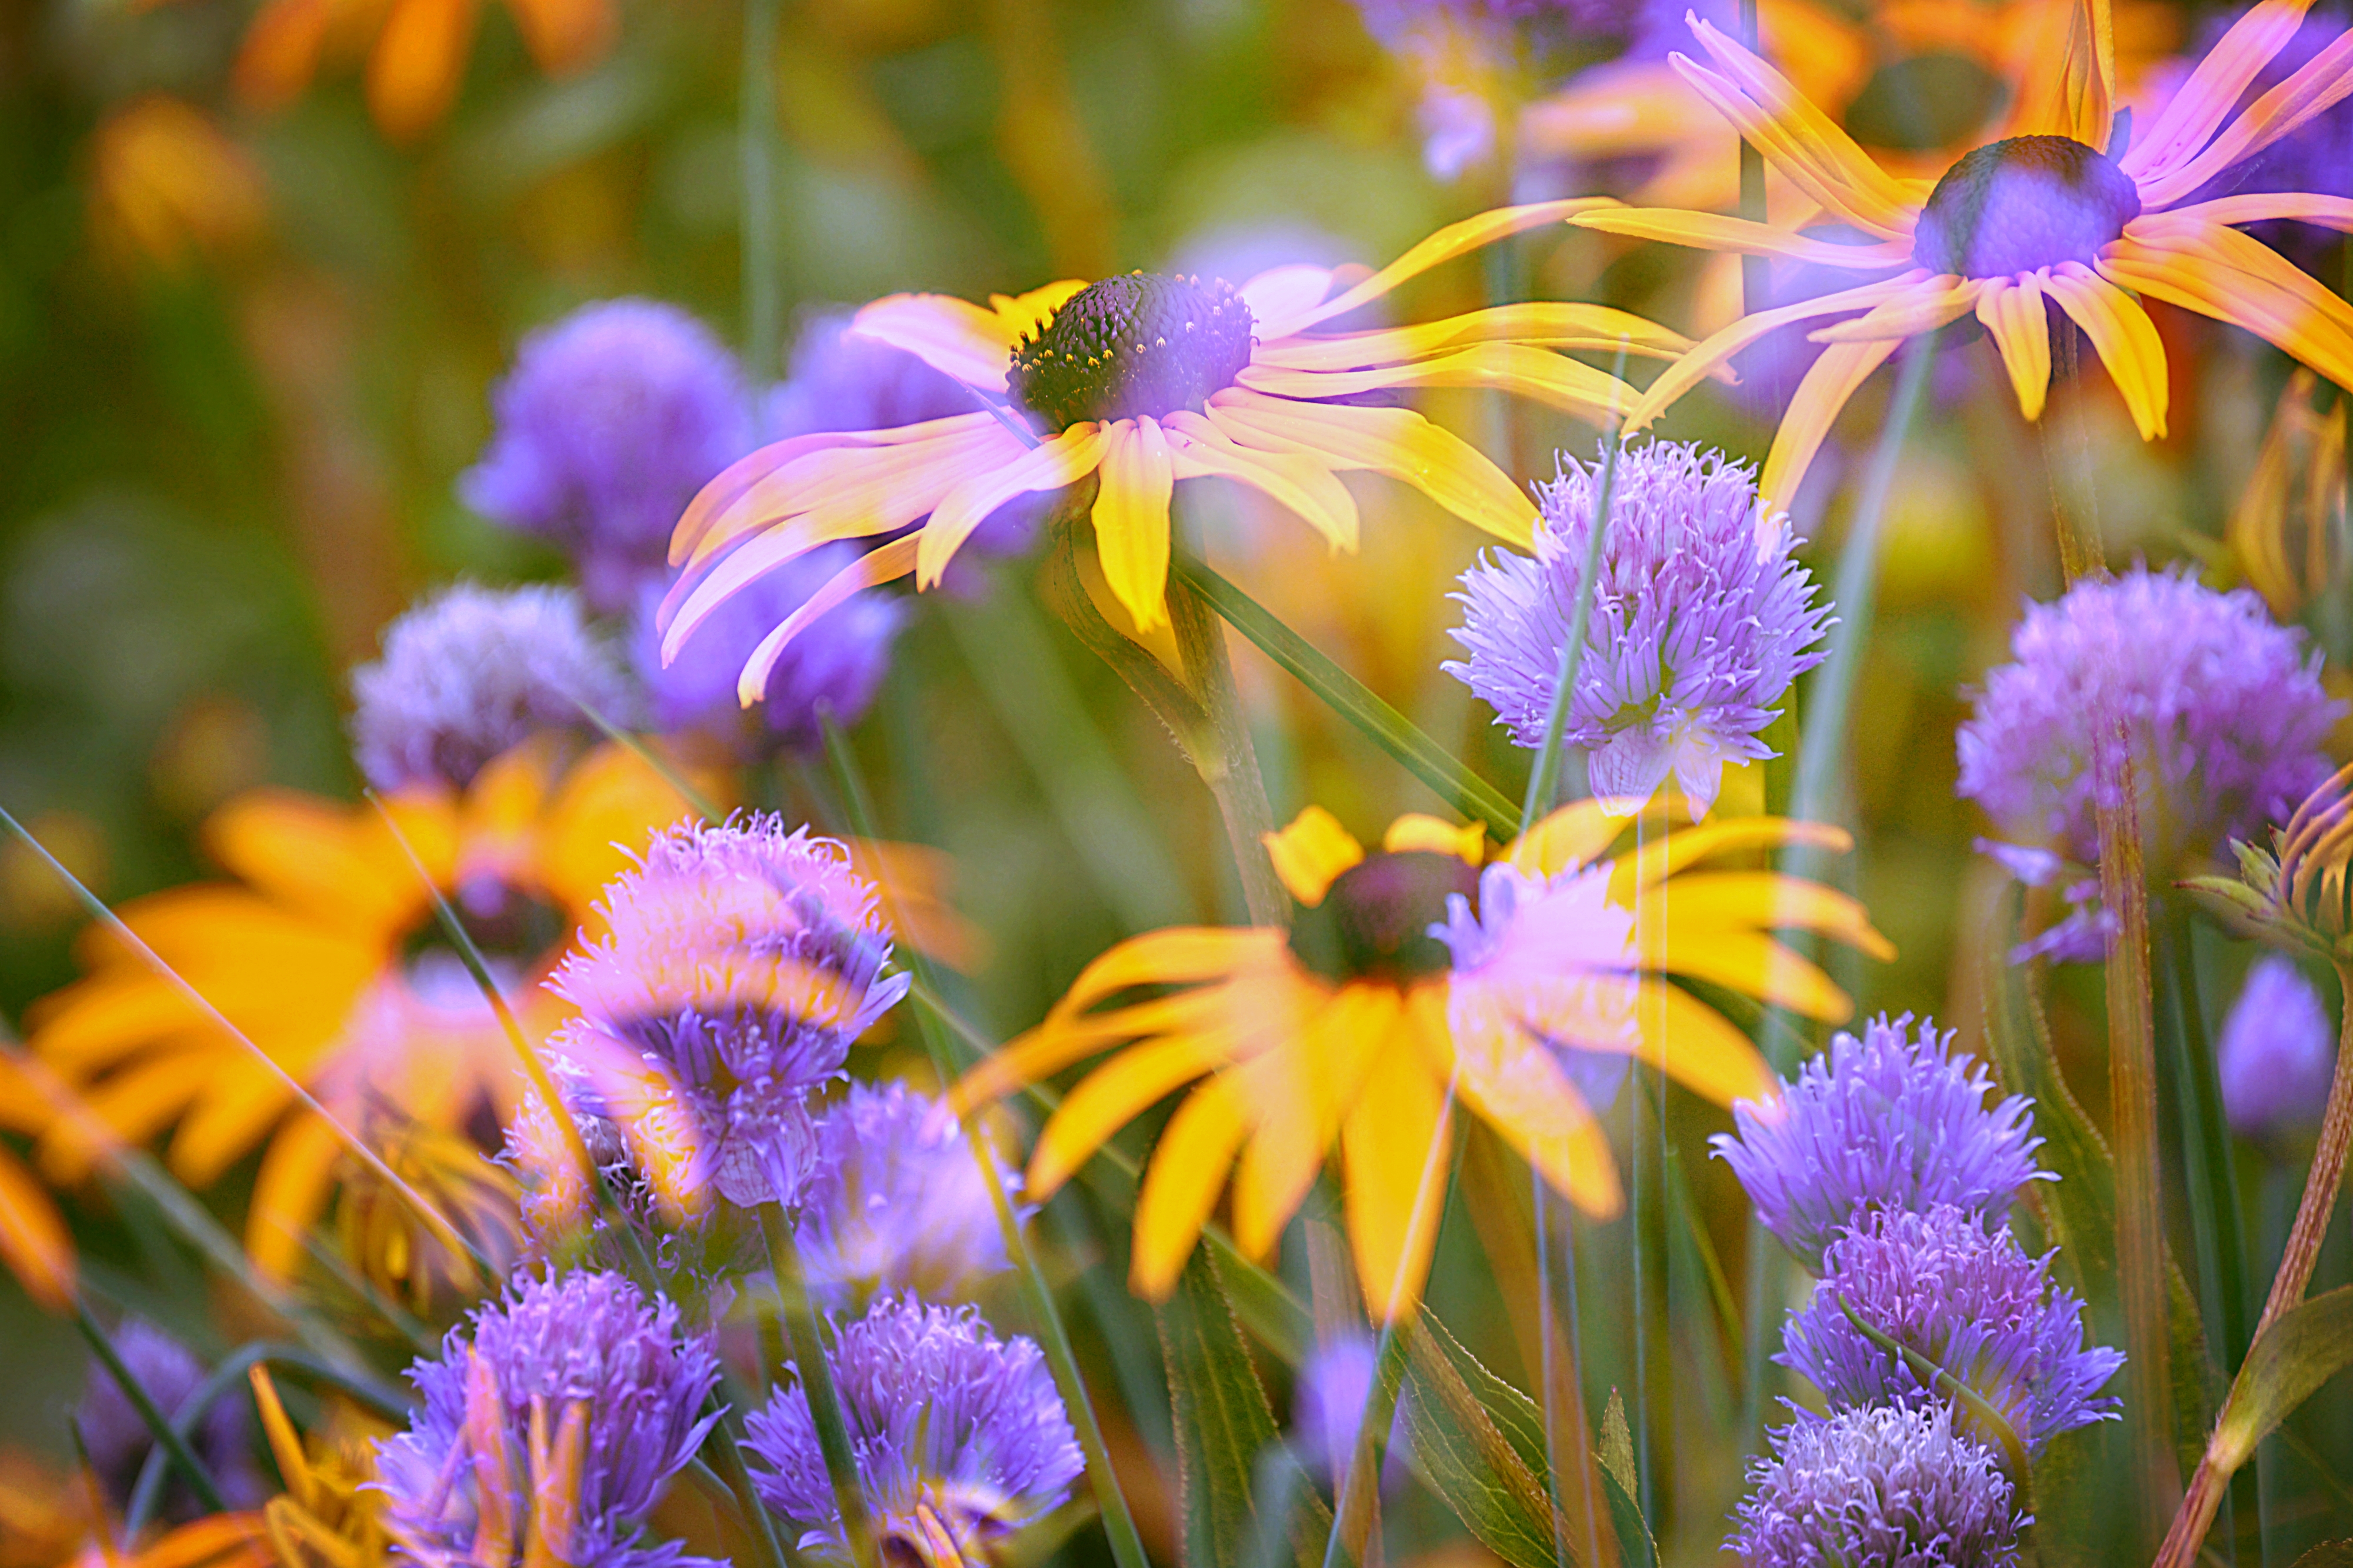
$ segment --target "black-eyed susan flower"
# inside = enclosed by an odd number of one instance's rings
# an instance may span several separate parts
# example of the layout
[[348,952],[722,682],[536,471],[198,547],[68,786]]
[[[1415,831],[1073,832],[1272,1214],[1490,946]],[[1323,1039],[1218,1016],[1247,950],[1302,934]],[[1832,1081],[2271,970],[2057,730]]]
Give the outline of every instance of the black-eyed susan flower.
[[2233,27],[2145,127],[2115,114],[2106,4],[2087,0],[2049,90],[2024,93],[2006,134],[1968,152],[1932,183],[1889,174],[1774,68],[1701,19],[1692,26],[1713,67],[1677,56],[1675,68],[1832,223],[1861,234],[1862,243],[1844,243],[1701,212],[1652,208],[1588,208],[1568,220],[1599,230],[1717,250],[1784,257],[1863,275],[1857,285],[1790,306],[1753,312],[1704,340],[1651,384],[1629,419],[1638,428],[1750,343],[1782,325],[1851,317],[1810,334],[1830,346],[1799,383],[1763,469],[1763,491],[1784,507],[1843,404],[1904,342],[1973,315],[1995,342],[2026,416],[2040,417],[2052,375],[2050,308],[2076,323],[2106,366],[2145,439],[2164,435],[2169,387],[2163,345],[2138,296],[2160,300],[2253,331],[2334,381],[2353,378],[2353,310],[2238,226],[2284,218],[2353,230],[2353,202],[2308,193],[2243,195],[2191,203],[2200,189],[2353,92],[2353,37],[2342,37],[2242,112],[2232,113],[2243,88],[2295,31],[2310,0],[2263,0]]
[[1413,485],[1456,515],[1523,549],[1529,543],[1535,508],[1517,484],[1469,444],[1386,396],[1421,387],[1492,387],[1599,422],[1632,401],[1618,377],[1568,357],[1573,349],[1670,358],[1684,341],[1639,318],[1599,306],[1538,301],[1493,307],[1427,323],[1359,331],[1315,331],[1439,264],[1509,235],[1572,216],[1597,203],[1566,200],[1499,209],[1441,229],[1383,269],[1361,279],[1308,265],[1274,268],[1237,287],[1221,280],[1135,273],[1087,283],[1071,279],[981,306],[941,295],[892,295],[860,310],[853,331],[913,353],[970,389],[971,412],[892,429],[808,435],[763,448],[709,484],[679,522],[670,554],[683,574],[665,607],[670,657],[723,603],[771,571],[837,540],[885,538],[768,634],[744,667],[738,695],[756,702],[786,643],[853,591],[913,574],[920,589],[931,587],[981,523],[1008,500],[1097,479],[1092,523],[1106,583],[1141,630],[1164,623],[1172,489],[1178,480],[1219,476],[1259,490],[1301,516],[1338,550],[1355,547],[1359,514],[1340,474],[1376,471]]
[[[1852,1003],[1825,975],[1768,934],[1776,928],[1813,929],[1883,957],[1893,952],[1855,902],[1826,888],[1767,872],[1689,870],[1698,862],[1736,849],[1799,842],[1844,847],[1839,830],[1773,818],[1744,818],[1672,833],[1615,862],[1599,858],[1625,825],[1593,801],[1563,807],[1487,866],[1481,829],[1406,816],[1370,855],[1326,813],[1313,807],[1268,841],[1274,865],[1304,912],[1293,929],[1176,928],[1130,939],[1092,962],[1039,1026],[967,1077],[957,1092],[965,1104],[1007,1092],[1115,1046],[1128,1047],[1078,1083],[1043,1131],[1027,1174],[1029,1195],[1043,1201],[1123,1126],[1166,1095],[1198,1079],[1155,1148],[1136,1205],[1132,1282],[1145,1295],[1166,1295],[1231,1177],[1233,1235],[1247,1254],[1268,1256],[1337,1142],[1355,1261],[1368,1304],[1381,1317],[1418,1301],[1432,1252],[1457,1105],[1485,1121],[1581,1210],[1606,1217],[1622,1206],[1613,1159],[1574,1074],[1578,1057],[1641,1060],[1717,1104],[1773,1093],[1776,1081],[1745,1035],[1664,974],[1690,975],[1824,1020],[1844,1019]],[[1167,988],[1142,1000],[1120,1000],[1138,987]]]

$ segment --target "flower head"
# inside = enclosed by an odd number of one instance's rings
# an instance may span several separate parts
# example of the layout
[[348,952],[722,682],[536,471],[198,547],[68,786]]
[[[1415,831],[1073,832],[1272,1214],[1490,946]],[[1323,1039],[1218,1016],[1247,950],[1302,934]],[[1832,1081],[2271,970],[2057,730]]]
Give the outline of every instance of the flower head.
[[2332,1082],[2337,1046],[2335,1032],[2320,994],[2289,957],[2270,953],[2257,960],[2226,1017],[2217,1046],[2217,1068],[2223,1108],[2232,1127],[2242,1137],[2258,1140],[2275,1139],[2316,1127]]
[[[73,1423],[90,1466],[114,1508],[125,1508],[154,1444],[150,1427],[108,1370],[93,1361],[82,1397],[73,1411]],[[206,1379],[206,1368],[177,1340],[143,1320],[127,1319],[113,1334],[113,1345],[132,1378],[166,1419],[175,1418]],[[232,1508],[256,1507],[264,1494],[264,1484],[250,1458],[251,1432],[241,1401],[220,1396],[205,1410],[191,1436],[191,1445]],[[200,1510],[196,1499],[174,1473],[164,1512],[175,1519],[192,1518]]]
[[851,872],[845,846],[756,815],[713,826],[683,825],[655,837],[638,868],[608,885],[603,908],[611,934],[567,960],[549,984],[582,1012],[550,1044],[581,1089],[575,1110],[620,1122],[639,1163],[674,1203],[692,1204],[708,1186],[736,1205],[797,1202],[818,1161],[817,1132],[807,1097],[840,1070],[851,1042],[903,995],[909,977],[883,977],[892,939],[873,884]]
[[2014,662],[1991,670],[1958,734],[1959,791],[2008,827],[2086,866],[2098,860],[2097,808],[2123,771],[2110,752],[2120,726],[2134,765],[2151,869],[2177,867],[2218,853],[2229,838],[2251,838],[2263,824],[2284,822],[2296,802],[2328,775],[2322,742],[2345,709],[2322,689],[2318,651],[2307,653],[2302,633],[2274,625],[2256,595],[2209,590],[2182,571],[2135,570],[2120,578],[2081,581],[2055,604],[2031,606],[2011,637]]
[[825,716],[846,727],[862,716],[880,688],[904,612],[901,603],[876,592],[854,595],[826,614],[773,662],[758,711],[747,713],[737,694],[736,676],[770,628],[786,619],[856,557],[854,548],[840,544],[807,555],[760,579],[703,623],[666,666],[662,660],[659,613],[663,591],[651,581],[641,591],[630,650],[655,727],[667,735],[697,737],[724,755],[749,761],[782,747],[807,751],[822,745]]
[[381,659],[353,671],[354,755],[362,772],[375,787],[388,791],[422,784],[463,789],[490,760],[541,731],[586,730],[584,702],[617,721],[628,712],[629,695],[613,659],[589,630],[577,595],[553,585],[492,589],[461,582],[415,605],[386,628]]
[[1177,481],[1217,475],[1255,489],[1306,520],[1336,548],[1354,548],[1359,518],[1340,472],[1377,470],[1418,486],[1446,509],[1514,545],[1526,545],[1534,508],[1501,469],[1388,395],[1427,386],[1475,385],[1514,393],[1597,421],[1632,395],[1619,380],[1556,352],[1583,348],[1663,357],[1683,342],[1625,313],[1578,304],[1522,303],[1405,329],[1317,332],[1443,260],[1583,209],[1569,200],[1497,210],[1448,227],[1360,283],[1321,267],[1281,266],[1242,282],[1143,273],[1057,283],[984,307],[941,296],[900,294],[868,304],[853,320],[852,333],[911,352],[972,391],[974,410],[886,430],[801,436],[753,454],[707,486],[678,526],[671,556],[684,573],[666,608],[665,655],[672,657],[707,616],[764,574],[834,540],[892,538],[858,558],[763,640],[738,681],[747,702],[765,690],[769,664],[794,637],[848,593],[913,574],[920,589],[934,586],[985,520],[1010,500],[1099,479],[1092,513],[1098,552],[1110,589],[1140,630],[1165,621],[1171,489]]
[[[1714,802],[1724,763],[1773,755],[1757,737],[1796,676],[1820,663],[1828,610],[1814,602],[1810,574],[1791,557],[1797,542],[1785,517],[1765,510],[1747,468],[1687,444],[1654,442],[1626,447],[1618,460],[1582,656],[1563,734],[1567,743],[1589,752],[1596,794],[1645,799],[1672,773],[1701,815]],[[1452,635],[1472,657],[1443,666],[1491,705],[1521,747],[1540,747],[1577,603],[1603,479],[1602,469],[1567,460],[1543,497],[1533,556],[1492,552],[1463,575],[1464,626]]]
[[494,434],[478,462],[459,480],[466,503],[505,526],[554,542],[573,555],[587,599],[603,611],[627,608],[643,579],[662,574],[670,529],[696,491],[754,445],[748,395],[733,355],[706,327],[677,306],[624,298],[590,305],[524,338],[513,368],[493,393]]
[[[1877,1404],[1943,1405],[1950,1395],[1857,1329],[1848,1311],[1959,1380],[1996,1411],[2032,1453],[2056,1434],[2116,1415],[2118,1403],[2097,1393],[2125,1361],[2116,1350],[2084,1345],[2082,1300],[2048,1282],[2048,1259],[2025,1256],[2004,1224],[1989,1231],[1980,1219],[1952,1205],[1922,1211],[1871,1210],[1831,1245],[1813,1300],[1785,1324],[1785,1350],[1776,1358],[1813,1383],[1834,1409]],[[1996,1440],[1969,1416],[1964,1422],[1981,1441]]]
[[1753,1568],[1812,1568],[1824,1563],[1869,1563],[1874,1568],[2010,1568],[2019,1562],[2019,1532],[2033,1521],[2021,1510],[2011,1484],[1987,1447],[1955,1430],[1947,1407],[1854,1406],[1820,1418],[1806,1415],[1770,1434],[1772,1452],[1749,1462],[1749,1493],[1740,1503],[1727,1548]]
[[[948,1108],[901,1082],[877,1087],[855,1081],[844,1100],[828,1112],[821,1125],[817,1171],[807,1190],[798,1237],[804,1269],[820,1296],[856,1310],[876,1296],[912,1291],[930,1300],[956,1297],[985,1277],[1010,1268],[994,1204],[969,1143]],[[1018,1192],[1018,1174],[1000,1170],[999,1180],[1009,1194]]]
[[453,1329],[438,1358],[417,1362],[409,1375],[422,1399],[406,1431],[377,1445],[378,1486],[386,1497],[385,1520],[399,1557],[425,1568],[512,1561],[534,1541],[556,1561],[596,1568],[667,1568],[687,1561],[677,1543],[638,1544],[636,1528],[658,1500],[664,1482],[691,1460],[717,1415],[702,1408],[720,1374],[716,1357],[703,1340],[681,1337],[677,1309],[665,1299],[648,1300],[619,1274],[587,1271],[520,1279],[505,1299],[477,1310],[468,1333]]
[[[947,1568],[984,1559],[987,1544],[1060,1505],[1085,1462],[1039,1346],[1026,1338],[997,1339],[974,1310],[926,1305],[910,1297],[879,1299],[864,1316],[841,1326],[827,1359],[855,1452],[858,1475],[883,1542],[883,1561]],[[797,1379],[746,1421],[758,1493],[772,1509],[804,1527],[801,1547],[845,1562],[849,1552],[803,1385]]]
[[1922,1211],[1946,1204],[1978,1218],[2000,1221],[2026,1182],[2056,1179],[2035,1163],[2030,1100],[2013,1095],[1987,1106],[1993,1086],[1983,1063],[1952,1049],[1953,1036],[1924,1019],[1915,1034],[1909,1016],[1873,1019],[1860,1037],[1842,1031],[1832,1037],[1828,1052],[1807,1062],[1775,1100],[1735,1104],[1736,1131],[1710,1141],[1746,1188],[1762,1224],[1810,1268],[1820,1271],[1826,1248],[1866,1209]]

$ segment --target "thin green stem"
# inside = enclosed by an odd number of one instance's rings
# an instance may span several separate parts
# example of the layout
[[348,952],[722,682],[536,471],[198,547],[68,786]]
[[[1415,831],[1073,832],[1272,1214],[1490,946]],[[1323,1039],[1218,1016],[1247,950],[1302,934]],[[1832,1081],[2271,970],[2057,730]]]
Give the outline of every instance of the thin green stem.
[[208,1513],[227,1512],[227,1507],[213,1477],[173,1423],[158,1408],[147,1390],[130,1371],[110,1336],[97,1321],[85,1302],[77,1301],[77,1323],[80,1332],[155,1440],[183,1473]]
[[760,1545],[767,1568],[803,1568],[798,1549],[778,1533],[776,1521],[759,1496],[744,1460],[736,1430],[740,1411],[750,1404],[730,1375],[727,1380],[729,1397],[722,1401],[715,1392],[712,1402],[719,1405],[703,1447],[717,1456],[717,1471],[733,1495],[746,1527]]
[[776,198],[777,111],[776,85],[780,0],[744,0],[742,68],[738,132],[742,190],[741,235],[745,344],[743,363],[752,385],[764,386],[776,378],[782,348],[782,280],[779,269]]
[[1173,574],[1166,585],[1166,605],[1187,682],[1203,713],[1205,732],[1186,749],[1215,799],[1227,832],[1251,923],[1263,927],[1288,927],[1293,914],[1292,899],[1274,870],[1265,840],[1275,827],[1246,712],[1242,710],[1219,616],[1185,577]]
[[786,1339],[792,1352],[852,1560],[860,1568],[880,1568],[874,1521],[866,1502],[845,1415],[832,1373],[818,1314],[807,1289],[792,1219],[779,1205],[765,1204],[759,1206],[760,1221],[777,1293]]
[[[992,1202],[1008,1255],[1015,1261],[1023,1300],[1086,1458],[1089,1476],[1117,1568],[1149,1568],[1148,1559],[1115,1470],[1072,1346],[1043,1271],[1027,1240],[998,1173],[996,1157],[975,1117],[960,1113],[959,1121]],[[824,725],[827,747],[853,835],[871,841],[875,836],[871,805],[857,762],[839,729],[828,715]],[[936,1002],[916,1008],[919,1034],[939,1082],[951,1085],[959,1076],[941,1026],[945,1012]],[[907,952],[916,994],[940,995],[928,959],[912,946]]]
[[[1523,830],[1536,824],[1552,807],[1556,795],[1563,740],[1585,649],[1598,574],[1613,505],[1618,469],[1624,445],[1622,431],[1608,444],[1579,576],[1577,595],[1567,635],[1561,647],[1542,742],[1533,763],[1521,813]],[[1622,343],[1614,371],[1622,379],[1626,356]]]

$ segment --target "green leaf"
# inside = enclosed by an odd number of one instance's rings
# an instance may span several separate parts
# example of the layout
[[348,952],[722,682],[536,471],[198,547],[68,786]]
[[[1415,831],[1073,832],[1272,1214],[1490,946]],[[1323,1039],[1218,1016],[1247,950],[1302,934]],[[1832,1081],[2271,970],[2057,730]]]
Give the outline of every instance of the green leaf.
[[1407,1381],[1401,1406],[1418,1471],[1482,1542],[1515,1568],[1554,1568],[1561,1560],[1558,1521],[1545,1481],[1542,1415],[1529,1397],[1487,1371],[1425,1308],[1416,1327],[1409,1330]]
[[2353,1538],[2316,1545],[2299,1557],[2293,1568],[2353,1568]]
[[2306,1301],[2280,1316],[2257,1337],[2240,1373],[2208,1447],[2208,1456],[2221,1474],[2234,1473],[2253,1454],[2257,1445],[2295,1408],[2353,1360],[2353,1287],[2345,1287]]
[[1613,1386],[1605,1412],[1599,1452],[1608,1501],[1622,1551],[1638,1568],[1654,1568],[1658,1562],[1658,1548],[1641,1509],[1639,1485],[1627,1415],[1620,1392]]
[[[1209,1250],[1198,1247],[1184,1271],[1174,1297],[1155,1310],[1170,1387],[1182,1505],[1182,1560],[1187,1568],[1228,1568],[1253,1552],[1261,1529],[1255,1514],[1254,1482],[1261,1453],[1279,1441],[1273,1415]],[[1316,1528],[1303,1521],[1292,1531],[1293,1550],[1303,1565],[1321,1560],[1316,1547],[1328,1527]]]

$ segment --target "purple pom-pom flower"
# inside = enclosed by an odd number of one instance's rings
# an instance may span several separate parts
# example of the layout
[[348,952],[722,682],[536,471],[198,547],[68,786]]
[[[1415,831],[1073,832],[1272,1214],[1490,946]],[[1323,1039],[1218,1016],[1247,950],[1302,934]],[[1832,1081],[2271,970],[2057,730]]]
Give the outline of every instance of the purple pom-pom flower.
[[[1785,516],[1766,511],[1748,468],[1688,444],[1651,441],[1620,454],[1582,656],[1566,718],[1565,743],[1587,752],[1595,795],[1639,803],[1672,775],[1701,815],[1715,798],[1724,764],[1773,755],[1758,737],[1796,676],[1820,663],[1827,610],[1814,602],[1811,576],[1791,555],[1797,542]],[[1471,657],[1443,666],[1493,707],[1519,746],[1541,746],[1564,647],[1576,611],[1602,471],[1567,460],[1542,495],[1534,556],[1492,552],[1462,576],[1464,625],[1452,635]]]
[[1993,1086],[1984,1063],[1951,1048],[1953,1036],[1924,1019],[1915,1033],[1907,1016],[1873,1020],[1860,1037],[1843,1031],[1833,1037],[1828,1052],[1805,1063],[1775,1101],[1739,1101],[1732,1108],[1736,1131],[1710,1140],[1748,1192],[1761,1223],[1812,1270],[1820,1271],[1826,1247],[1866,1209],[1921,1210],[1949,1204],[1976,1217],[2000,1221],[2028,1181],[2054,1179],[2035,1162],[2030,1100],[2014,1095],[1987,1106]]
[[[1779,1361],[1817,1385],[1834,1410],[1866,1404],[1945,1404],[1950,1395],[1861,1331],[1847,1309],[1874,1329],[1918,1353],[1980,1395],[2033,1453],[2059,1433],[2116,1415],[2118,1402],[2097,1394],[2125,1361],[2120,1352],[2084,1344],[2082,1300],[2048,1282],[2048,1260],[2023,1254],[2005,1224],[1989,1231],[1979,1217],[1946,1204],[1923,1212],[1873,1210],[1829,1246],[1824,1274],[1809,1306],[1788,1318]],[[1978,1429],[1965,1410],[1956,1416],[1980,1440],[1993,1442],[2000,1434]]]
[[[806,1192],[797,1240],[805,1276],[821,1301],[860,1310],[874,1297],[911,1291],[933,1300],[960,1297],[984,1278],[1010,1268],[994,1204],[967,1138],[945,1106],[901,1082],[878,1087],[857,1081],[820,1124],[816,1172]],[[998,1164],[997,1178],[1008,1195],[1019,1192],[1019,1176]]]
[[695,1208],[711,1189],[734,1205],[797,1204],[818,1160],[817,1130],[807,1098],[839,1072],[852,1041],[903,995],[910,978],[884,975],[892,937],[873,884],[851,871],[846,847],[757,814],[716,826],[683,825],[654,837],[638,867],[608,883],[602,907],[610,934],[564,962],[549,986],[581,1011],[551,1039],[551,1053],[572,1086],[575,1113],[612,1119],[627,1132],[637,1166],[672,1205]]
[[636,298],[591,304],[524,339],[512,371],[493,392],[494,434],[480,460],[459,479],[460,495],[469,506],[507,527],[552,541],[573,556],[586,596],[601,611],[628,607],[644,578],[663,573],[672,528],[696,491],[754,446],[749,397],[734,356],[705,326],[677,306]]
[[589,629],[579,597],[569,589],[543,585],[495,589],[460,582],[416,605],[385,629],[381,659],[352,672],[353,754],[368,783],[386,792],[419,784],[463,788],[489,760],[543,731],[588,731],[584,701],[617,723],[631,717],[630,692],[611,655]]
[[[839,1330],[828,1361],[848,1428],[861,1489],[881,1534],[883,1560],[942,1568],[987,1558],[989,1544],[1062,1504],[1085,1462],[1039,1347],[1027,1338],[997,1339],[974,1310],[930,1306],[908,1297],[882,1299]],[[847,1562],[847,1542],[803,1387],[797,1378],[745,1423],[756,1489],[771,1509],[805,1528],[800,1548]]]
[[2302,633],[2277,626],[2252,591],[2213,592],[2179,570],[2154,574],[2141,567],[2117,578],[2084,580],[2055,603],[2031,606],[2011,637],[2013,661],[1990,670],[1958,735],[1959,791],[2010,832],[2085,867],[2098,863],[2098,806],[2116,803],[2125,756],[2114,754],[2120,725],[2137,781],[2147,864],[2155,875],[2197,861],[2286,816],[2330,771],[2321,745],[2346,707],[2324,692],[2318,651],[2307,651]]
[[2316,1129],[2331,1088],[2337,1052],[2335,1032],[2321,995],[2287,956],[2274,953],[2257,959],[2226,1018],[2217,1046],[2217,1068],[2221,1101],[2229,1123],[2241,1136],[2258,1141],[2280,1140]]
[[2033,1521],[2021,1508],[2012,1485],[1987,1447],[1955,1430],[1947,1408],[1935,1406],[1856,1406],[1822,1418],[1806,1415],[1770,1434],[1772,1452],[1749,1462],[1749,1492],[1736,1510],[1736,1528],[1725,1545],[1752,1568],[1821,1568],[1828,1564],[1870,1564],[1873,1568],[2009,1568],[2020,1561],[2019,1533]]
[[505,1299],[475,1311],[470,1342],[463,1329],[451,1331],[438,1359],[417,1362],[408,1374],[422,1398],[406,1431],[376,1444],[377,1487],[385,1496],[385,1520],[398,1561],[436,1568],[522,1561],[533,1542],[554,1561],[587,1568],[668,1568],[708,1560],[686,1558],[677,1542],[639,1542],[637,1529],[668,1479],[691,1460],[717,1415],[702,1408],[720,1374],[716,1358],[703,1339],[681,1336],[677,1308],[665,1299],[647,1300],[626,1278],[605,1271],[522,1279]]

